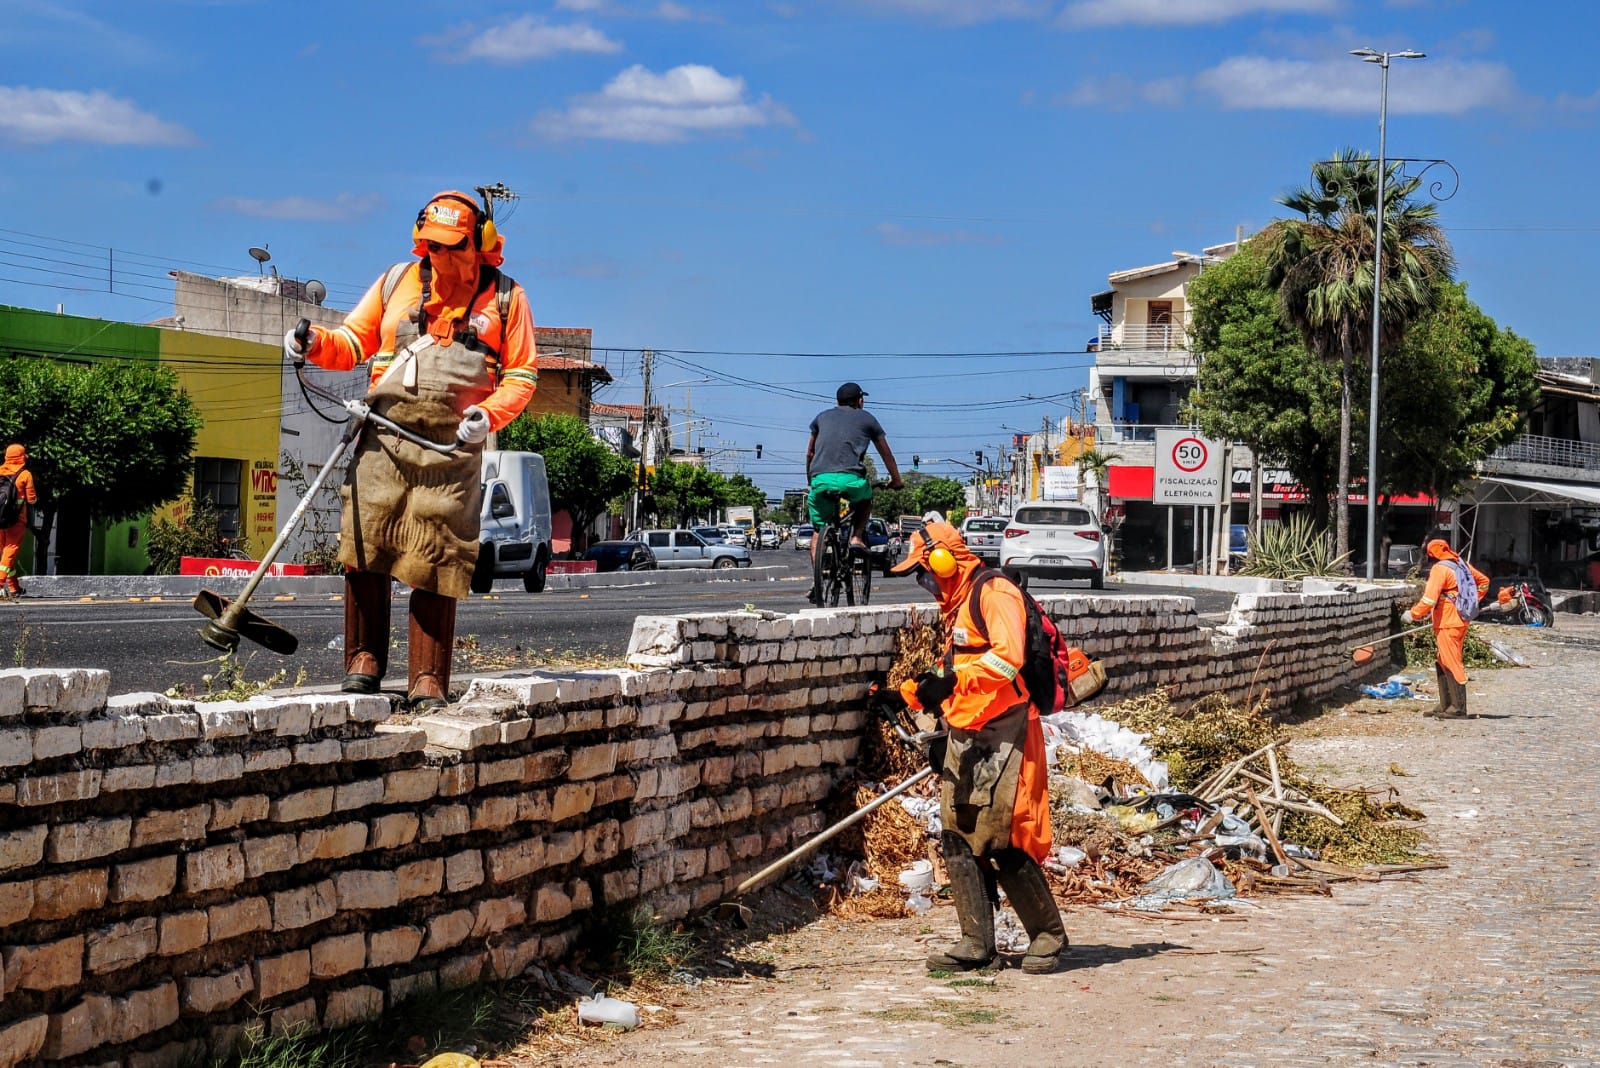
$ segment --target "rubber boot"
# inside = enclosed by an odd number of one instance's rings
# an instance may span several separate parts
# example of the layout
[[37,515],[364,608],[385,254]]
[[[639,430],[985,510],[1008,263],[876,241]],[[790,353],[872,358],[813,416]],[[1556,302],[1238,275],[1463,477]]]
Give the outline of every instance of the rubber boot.
[[1030,944],[1022,963],[1022,970],[1029,974],[1049,974],[1057,969],[1061,952],[1067,947],[1068,940],[1059,908],[1042,869],[1032,856],[1014,847],[994,852],[994,858],[1000,881],[1012,906],[1030,938]]
[[1466,683],[1455,680],[1451,675],[1448,680],[1452,690],[1452,701],[1451,718],[1469,718],[1467,707],[1467,696]]
[[345,673],[341,688],[345,693],[378,694],[381,680],[386,670],[390,633],[390,615],[391,585],[388,575],[365,571],[351,571],[345,577],[344,617]]
[[1451,715],[1450,710],[1452,704],[1451,697],[1451,686],[1454,680],[1448,671],[1441,665],[1436,663],[1436,685],[1438,696],[1438,701],[1437,705],[1424,711],[1423,716],[1427,718],[1447,718]]
[[993,908],[979,860],[962,837],[952,831],[944,831],[941,840],[962,938],[947,950],[930,954],[926,962],[929,970],[977,970],[991,965],[996,959]]
[[412,711],[420,711],[441,708],[448,704],[448,698],[456,612],[456,599],[414,588],[409,600],[409,671],[407,704]]

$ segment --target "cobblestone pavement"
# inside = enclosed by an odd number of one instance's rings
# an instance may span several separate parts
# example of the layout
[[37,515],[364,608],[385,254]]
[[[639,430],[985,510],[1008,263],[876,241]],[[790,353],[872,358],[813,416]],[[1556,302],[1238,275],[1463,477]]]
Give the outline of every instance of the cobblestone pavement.
[[1334,782],[1398,786],[1405,801],[1426,811],[1433,849],[1451,868],[1378,884],[1338,884],[1331,898],[1272,896],[1242,922],[1143,920],[1080,907],[1066,913],[1073,944],[1067,968],[1047,978],[1006,970],[988,979],[931,979],[920,964],[927,945],[955,936],[953,910],[942,906],[919,920],[817,923],[754,948],[770,955],[773,977],[686,993],[675,1022],[560,1058],[561,1065],[623,1064],[766,1065],[1318,1065],[1325,1064],[1554,1066],[1600,1064],[1600,916],[1594,855],[1600,798],[1600,620],[1564,616],[1554,632],[1494,629],[1531,659],[1533,670],[1478,671],[1469,684],[1472,721],[1446,723],[1420,718],[1421,703],[1396,702],[1386,715],[1333,711],[1298,729],[1295,760]]

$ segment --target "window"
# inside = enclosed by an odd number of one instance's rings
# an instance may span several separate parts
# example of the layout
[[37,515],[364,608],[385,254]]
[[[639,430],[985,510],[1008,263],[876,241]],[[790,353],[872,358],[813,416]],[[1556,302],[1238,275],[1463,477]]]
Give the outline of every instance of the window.
[[967,520],[966,527],[967,531],[981,533],[996,533],[1003,532],[1007,524],[1006,520],[998,518],[975,518]]
[[209,500],[218,513],[221,532],[225,537],[237,540],[240,530],[240,506],[244,474],[242,460],[207,457],[198,457],[196,461],[194,480],[194,498]]
[[666,548],[670,547],[670,536],[669,532],[650,532],[647,536],[648,544],[653,548]]
[[1094,524],[1087,510],[1076,508],[1025,508],[1019,510],[1013,521],[1019,524],[1053,525],[1064,526],[1088,526]]
[[690,531],[679,531],[674,534],[676,548],[698,548],[703,544],[696,534]]

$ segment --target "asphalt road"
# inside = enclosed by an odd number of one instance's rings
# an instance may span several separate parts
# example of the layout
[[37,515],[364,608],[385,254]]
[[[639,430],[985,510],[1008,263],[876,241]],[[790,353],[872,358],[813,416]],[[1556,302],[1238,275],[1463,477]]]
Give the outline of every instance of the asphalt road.
[[[694,583],[653,580],[646,572],[635,585],[525,593],[517,581],[499,582],[494,598],[473,598],[458,605],[456,675],[552,663],[567,666],[593,658],[619,658],[625,653],[636,615],[729,610],[749,606],[790,613],[809,607],[806,596],[810,580],[805,554],[787,548],[755,554],[757,567],[774,567],[770,578]],[[0,607],[0,663],[32,667],[97,667],[111,670],[113,693],[181,687],[191,693],[204,690],[203,676],[217,669],[216,653],[196,636],[202,619],[185,600],[68,602],[30,599]],[[304,670],[307,685],[335,684],[342,677],[342,604],[320,596],[314,599],[257,602],[256,611],[298,636],[300,649],[292,657],[281,657],[246,643],[239,650],[245,679],[261,682],[283,668],[288,683]],[[1106,594],[1148,595],[1172,593],[1195,597],[1201,613],[1226,612],[1232,594],[1111,584]],[[919,602],[927,597],[910,579],[874,577],[872,603]],[[398,593],[392,623],[392,638],[401,646],[392,653],[388,683],[404,685],[405,593]],[[1089,592],[1085,582],[1036,582],[1034,592]]]

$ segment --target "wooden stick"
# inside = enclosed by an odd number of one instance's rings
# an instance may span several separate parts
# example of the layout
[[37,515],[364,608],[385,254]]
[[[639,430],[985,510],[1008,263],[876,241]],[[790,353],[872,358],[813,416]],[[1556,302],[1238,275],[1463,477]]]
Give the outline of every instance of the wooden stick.
[[[1274,748],[1279,744],[1279,740],[1275,740],[1242,758],[1233,762],[1217,773],[1203,785],[1208,789],[1215,789],[1230,778],[1252,760]],[[1200,796],[1204,799],[1211,800],[1204,793],[1197,791],[1195,796]]]
[[1105,910],[1111,914],[1157,921],[1184,922],[1233,922],[1237,923],[1248,922],[1246,917],[1234,914],[1200,915],[1187,915],[1164,913],[1155,913],[1131,909],[1113,909]]
[[[1274,797],[1279,800],[1283,799],[1283,789],[1277,759],[1274,750],[1269,750],[1266,754],[1271,775]],[[1274,834],[1281,832],[1282,810],[1274,811],[1272,819]]]
[[1450,867],[1448,863],[1442,862],[1428,862],[1412,864],[1384,865],[1371,867],[1365,870],[1384,875],[1446,869]]
[[1247,793],[1252,804],[1255,808],[1260,826],[1277,861],[1286,869],[1290,868],[1289,860],[1272,826],[1272,822],[1267,816],[1256,794],[1253,786],[1247,786]]

